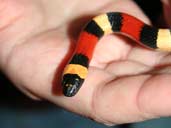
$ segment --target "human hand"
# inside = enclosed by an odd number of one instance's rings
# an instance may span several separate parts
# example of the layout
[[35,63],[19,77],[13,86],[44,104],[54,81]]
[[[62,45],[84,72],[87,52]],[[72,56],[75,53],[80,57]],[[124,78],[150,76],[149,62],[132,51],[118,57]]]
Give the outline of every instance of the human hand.
[[51,0],[51,2],[43,0],[5,0],[0,3],[1,12],[0,13],[0,40],[1,44],[0,49],[0,66],[2,70],[13,82],[17,87],[27,95],[35,99],[45,99],[50,101],[73,112],[75,112],[93,119],[100,122],[108,124],[134,122],[158,117],[171,115],[170,111],[171,103],[168,98],[171,92],[170,81],[171,83],[171,68],[169,67],[171,63],[171,57],[169,53],[158,52],[145,49],[137,45],[131,40],[125,37],[117,35],[109,35],[100,40],[96,48],[92,61],[90,65],[88,77],[77,95],[71,98],[64,97],[61,93],[61,74],[65,65],[66,64],[74,49],[76,40],[81,27],[94,16],[100,13],[111,11],[119,11],[128,13],[142,20],[146,23],[150,23],[148,19],[134,3],[128,0],[122,1],[118,0],[110,1],[99,1],[95,0],[90,2],[84,1],[67,1]]

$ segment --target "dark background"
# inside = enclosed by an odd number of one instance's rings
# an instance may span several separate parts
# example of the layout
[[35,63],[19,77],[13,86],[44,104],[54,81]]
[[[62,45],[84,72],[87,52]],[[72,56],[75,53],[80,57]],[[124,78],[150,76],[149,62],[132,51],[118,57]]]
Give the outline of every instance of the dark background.
[[[108,127],[90,120],[72,113],[66,111],[61,108],[60,108],[45,101],[44,102],[40,102],[34,101],[28,98],[15,88],[5,76],[1,73],[0,74],[0,101],[1,99],[0,106],[0,128],[80,128],[84,127],[89,128],[108,128]],[[147,128],[152,127],[159,128],[171,126],[171,119],[169,118],[160,118],[162,119],[158,119],[139,123],[131,124],[126,124],[118,126],[112,127],[115,128]],[[144,11],[151,19],[154,23],[158,18],[162,12],[162,8],[161,3],[159,0],[155,0],[155,4],[151,5],[149,0],[135,0]]]

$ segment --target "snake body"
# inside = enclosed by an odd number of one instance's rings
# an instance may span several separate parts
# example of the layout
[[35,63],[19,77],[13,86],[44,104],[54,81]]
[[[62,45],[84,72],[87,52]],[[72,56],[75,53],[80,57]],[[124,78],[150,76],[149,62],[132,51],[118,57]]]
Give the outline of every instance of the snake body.
[[146,47],[154,49],[158,49],[164,51],[171,51],[171,29],[161,29],[150,26],[146,24],[140,20],[132,16],[125,13],[117,12],[110,12],[108,13],[102,14],[95,17],[86,25],[80,33],[75,51],[73,56],[70,61],[66,66],[63,73],[62,80],[63,94],[68,97],[74,96],[78,91],[82,85],[87,75],[90,61],[91,61],[95,46],[101,37],[107,34],[118,32],[116,33],[122,33],[133,39]]

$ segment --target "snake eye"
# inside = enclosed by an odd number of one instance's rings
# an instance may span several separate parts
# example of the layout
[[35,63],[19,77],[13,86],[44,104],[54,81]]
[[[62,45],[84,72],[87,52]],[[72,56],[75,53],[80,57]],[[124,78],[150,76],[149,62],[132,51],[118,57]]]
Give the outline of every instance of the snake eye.
[[63,94],[68,97],[74,96],[78,91],[80,88],[84,80],[85,79],[81,79],[78,75],[74,74],[65,74],[63,77],[62,85],[63,87]]

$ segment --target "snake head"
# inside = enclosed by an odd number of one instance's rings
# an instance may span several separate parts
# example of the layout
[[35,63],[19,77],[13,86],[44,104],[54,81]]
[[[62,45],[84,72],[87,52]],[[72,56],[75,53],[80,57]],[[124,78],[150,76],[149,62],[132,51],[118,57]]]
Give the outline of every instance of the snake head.
[[74,74],[65,74],[63,77],[62,84],[63,90],[63,94],[68,97],[72,97],[73,96],[77,93],[81,86],[84,80],[85,79],[81,79],[78,75]]

